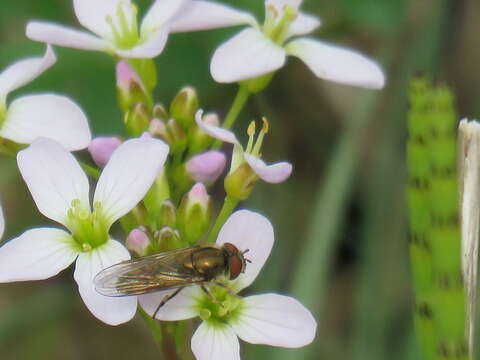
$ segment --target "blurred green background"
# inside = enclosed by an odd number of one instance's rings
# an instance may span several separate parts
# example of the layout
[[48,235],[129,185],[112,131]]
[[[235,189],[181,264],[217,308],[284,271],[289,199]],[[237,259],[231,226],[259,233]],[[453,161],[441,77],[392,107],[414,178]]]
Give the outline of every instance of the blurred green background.
[[[407,84],[411,75],[422,71],[449,85],[456,91],[460,116],[479,117],[480,51],[480,3],[476,0],[342,0],[332,1],[306,0],[303,9],[322,17],[323,25],[313,36],[357,49],[380,61],[387,75],[387,87],[381,92],[346,87],[319,80],[299,61],[292,59],[276,76],[267,90],[251,99],[236,125],[238,132],[243,134],[250,120],[265,115],[271,120],[271,129],[264,146],[264,158],[271,160],[289,159],[294,165],[294,175],[286,183],[279,185],[258,184],[250,200],[241,206],[257,210],[271,219],[276,230],[276,244],[271,257],[259,278],[247,292],[277,292],[297,297],[315,313],[319,323],[317,338],[313,344],[301,350],[274,349],[266,346],[243,345],[245,359],[352,359],[356,360],[419,359],[412,323],[412,300],[404,203]],[[140,318],[119,327],[110,327],[96,320],[85,308],[78,296],[71,269],[48,281],[0,285],[0,359],[160,359],[146,326]],[[10,96],[40,91],[51,91],[68,94],[82,106],[88,115],[95,136],[122,132],[121,116],[116,103],[114,64],[111,58],[104,54],[57,48],[58,63],[40,78]],[[167,104],[183,85],[193,85],[200,93],[202,107],[225,114],[236,91],[236,86],[215,84],[209,73],[209,59],[215,48],[239,29],[228,29],[171,36],[165,52],[156,60],[159,74],[157,100]],[[69,0],[0,0],[0,69],[20,58],[42,54],[45,46],[29,41],[24,34],[25,23],[31,19],[46,19],[78,27]],[[16,236],[27,228],[51,223],[39,214],[18,174],[15,161],[2,159],[0,166],[0,195],[7,217],[6,239]],[[263,16],[263,0],[230,0],[225,2]],[[219,186],[214,192],[221,200],[222,190]],[[151,1],[141,0],[141,8],[147,7]]]

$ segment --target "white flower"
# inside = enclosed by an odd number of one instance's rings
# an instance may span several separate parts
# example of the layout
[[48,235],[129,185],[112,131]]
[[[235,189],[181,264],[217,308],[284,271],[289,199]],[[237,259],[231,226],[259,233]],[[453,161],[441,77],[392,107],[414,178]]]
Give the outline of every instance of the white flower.
[[26,34],[30,39],[62,46],[88,50],[101,51],[127,58],[153,58],[161,53],[167,41],[169,32],[174,32],[198,30],[227,26],[253,21],[251,15],[233,9],[222,5],[205,1],[185,0],[157,0],[152,5],[138,27],[137,6],[129,0],[73,0],[75,14],[80,24],[93,33],[78,30],[47,22],[32,21],[27,24]]
[[87,119],[80,107],[67,97],[51,94],[28,95],[16,99],[7,106],[7,96],[11,92],[35,79],[55,63],[56,57],[51,47],[47,46],[44,58],[30,58],[18,61],[5,69],[0,75],[0,136],[18,143],[29,144],[39,137],[47,137],[57,141],[69,150],[79,150],[87,147],[91,140],[91,136]]
[[320,25],[320,20],[313,16],[305,14],[299,11],[302,0],[265,0],[266,12],[265,21],[263,25],[258,24],[243,30],[220,46],[214,53],[211,63],[211,73],[216,82],[229,83],[249,79],[272,73],[284,66],[287,55],[295,56],[301,59],[314,73],[317,77],[335,82],[374,89],[382,88],[385,82],[383,73],[379,66],[373,61],[354,51],[308,38],[300,38],[291,40],[293,37],[310,33]]
[[[317,325],[310,311],[293,298],[272,293],[242,298],[231,293],[223,287],[213,285],[208,288],[217,301],[213,302],[198,286],[182,289],[179,294],[166,303],[157,313],[156,318],[168,321],[182,320],[198,316],[204,319],[193,335],[191,344],[193,353],[198,360],[221,360],[240,359],[239,344],[238,337],[245,341],[255,344],[266,344],[279,347],[294,348],[307,345],[314,339]],[[247,287],[254,281],[271,252],[274,240],[273,228],[266,218],[252,211],[241,210],[232,214],[220,231],[217,241],[218,246],[227,242],[234,245],[241,251],[249,250],[246,255],[251,262],[247,264],[245,272],[227,285],[236,293]],[[172,291],[165,291],[141,296],[139,302],[148,314],[153,314],[161,300]]]
[[232,132],[217,126],[206,123],[202,118],[203,110],[199,110],[196,114],[196,121],[198,126],[209,135],[220,140],[234,145],[234,149],[232,157],[232,161],[229,174],[233,173],[237,169],[246,162],[258,177],[264,181],[270,183],[280,183],[286,180],[290,175],[292,171],[292,165],[287,162],[280,162],[268,165],[261,159],[260,152],[264,136],[268,131],[268,122],[264,117],[263,122],[263,126],[259,134],[256,142],[254,142],[255,128],[255,122],[251,123],[248,129],[249,141],[245,150]]
[[95,291],[92,280],[95,275],[104,268],[130,258],[127,248],[109,237],[109,229],[114,222],[133,208],[143,198],[164,164],[169,147],[159,140],[149,138],[133,139],[125,142],[115,151],[99,178],[93,198],[93,209],[91,208],[89,198],[89,183],[87,177],[74,157],[57,143],[49,139],[39,138],[28,148],[18,153],[18,166],[38,208],[43,215],[65,226],[70,232],[54,228],[38,228],[26,231],[21,236],[10,241],[0,248],[0,282],[7,282],[46,279],[55,275],[76,261],[74,277],[77,283],[81,297],[90,311],[98,318],[108,324],[115,325],[128,321],[134,316],[136,309],[136,298],[126,298],[116,299],[102,296]]

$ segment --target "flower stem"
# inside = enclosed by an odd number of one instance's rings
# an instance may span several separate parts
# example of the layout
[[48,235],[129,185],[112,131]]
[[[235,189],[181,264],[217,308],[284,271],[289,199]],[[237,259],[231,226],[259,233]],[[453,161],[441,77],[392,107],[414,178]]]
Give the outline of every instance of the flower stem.
[[210,233],[208,238],[207,243],[213,243],[216,239],[219,232],[221,228],[235,208],[239,201],[238,199],[231,197],[227,195],[225,198],[223,206]]
[[[223,124],[223,129],[230,129],[234,124],[250,95],[250,93],[247,86],[243,85],[240,85],[237,93],[230,109],[227,115]],[[216,140],[212,146],[213,149],[218,149],[221,145],[221,140]]]
[[138,309],[139,312],[149,329],[156,343],[160,350],[162,347],[162,330],[160,326],[160,323],[154,319],[148,314],[145,312],[141,306],[139,306]]

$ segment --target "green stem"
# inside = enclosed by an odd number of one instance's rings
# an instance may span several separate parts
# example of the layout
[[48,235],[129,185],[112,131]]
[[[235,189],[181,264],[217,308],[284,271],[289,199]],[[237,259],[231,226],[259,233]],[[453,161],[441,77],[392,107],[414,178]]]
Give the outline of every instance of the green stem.
[[143,308],[139,306],[138,309],[139,312],[145,322],[151,333],[153,338],[154,338],[155,342],[159,348],[160,350],[162,347],[162,330],[160,326],[160,323],[154,319],[148,314],[143,310]]
[[227,195],[225,198],[223,206],[210,233],[208,238],[207,243],[213,243],[216,239],[219,232],[221,228],[235,208],[239,201],[239,200],[234,198]]
[[[250,92],[248,91],[248,87],[244,85],[240,85],[238,91],[230,109],[227,115],[223,124],[223,129],[230,129],[234,124],[250,95]],[[221,145],[221,141],[217,139],[212,146],[213,149],[218,149]]]
[[86,174],[93,178],[98,179],[100,176],[101,171],[97,168],[93,166],[88,164],[81,161],[79,161],[79,163],[82,168],[85,172]]

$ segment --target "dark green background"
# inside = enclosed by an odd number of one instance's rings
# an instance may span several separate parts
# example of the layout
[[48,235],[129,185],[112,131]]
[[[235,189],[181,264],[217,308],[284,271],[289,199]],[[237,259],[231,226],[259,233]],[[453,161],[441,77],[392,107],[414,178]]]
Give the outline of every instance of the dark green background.
[[[271,132],[265,142],[263,156],[271,161],[286,159],[294,163],[294,174],[286,183],[279,185],[258,184],[249,202],[241,205],[264,213],[275,224],[276,242],[273,253],[257,281],[247,292],[276,292],[294,295],[311,308],[319,322],[317,338],[313,345],[301,350],[274,349],[264,346],[244,346],[245,359],[353,359],[358,360],[419,359],[412,331],[411,306],[412,302],[408,266],[404,198],[405,171],[404,166],[406,87],[409,76],[422,71],[449,85],[457,92],[460,116],[479,117],[480,50],[478,35],[480,31],[480,3],[475,0],[339,0],[335,1],[305,0],[304,9],[321,17],[324,25],[312,36],[354,48],[378,60],[387,73],[387,87],[381,92],[351,88],[318,80],[300,61],[293,59],[276,76],[268,89],[251,100],[237,123],[237,130],[243,134],[249,121],[265,114],[271,121]],[[110,327],[96,320],[85,308],[79,297],[69,269],[53,279],[37,282],[0,285],[0,359],[160,359],[147,328],[139,318],[119,327]],[[122,132],[121,117],[116,102],[113,59],[104,54],[57,48],[58,63],[32,84],[18,90],[8,98],[35,92],[53,91],[70,95],[86,110],[95,136]],[[217,85],[209,75],[209,59],[216,46],[239,29],[172,35],[165,51],[156,61],[158,68],[157,100],[167,104],[183,85],[194,85],[200,93],[202,107],[225,114],[236,90],[235,85]],[[45,46],[29,41],[24,35],[25,23],[31,19],[46,19],[78,27],[69,0],[0,0],[0,69],[20,58],[42,54]],[[39,214],[18,174],[14,160],[0,161],[0,194],[7,218],[7,240],[28,228],[51,223]],[[225,2],[263,15],[263,0],[231,0]],[[139,3],[145,9],[150,1],[144,0]],[[221,187],[214,193],[221,199]]]

